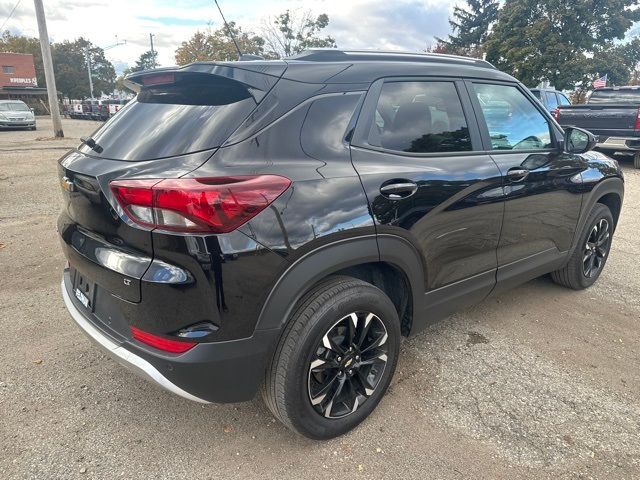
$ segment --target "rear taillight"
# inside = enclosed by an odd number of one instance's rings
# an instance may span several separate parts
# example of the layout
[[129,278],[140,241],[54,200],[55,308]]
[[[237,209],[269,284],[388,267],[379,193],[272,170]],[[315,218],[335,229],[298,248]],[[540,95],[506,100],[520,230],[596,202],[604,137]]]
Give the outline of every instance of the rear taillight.
[[197,342],[189,341],[166,339],[168,338],[158,336],[131,326],[130,328],[134,339],[160,350],[171,353],[183,353],[189,350],[195,346]]
[[146,86],[153,85],[166,84],[170,84],[175,83],[175,75],[172,73],[160,73],[156,74],[151,74],[147,75],[142,78],[142,84]]
[[559,115],[559,110],[560,109],[556,108],[552,111],[552,115],[555,120],[558,121]]
[[640,130],[640,109],[639,107],[636,113],[636,117],[634,127],[635,130]]
[[234,230],[252,218],[269,205],[288,188],[291,182],[287,177],[273,175],[208,178],[195,178],[139,180],[115,180],[110,183],[111,190],[120,205],[128,216],[136,223],[149,227],[172,231],[192,233],[226,233]]

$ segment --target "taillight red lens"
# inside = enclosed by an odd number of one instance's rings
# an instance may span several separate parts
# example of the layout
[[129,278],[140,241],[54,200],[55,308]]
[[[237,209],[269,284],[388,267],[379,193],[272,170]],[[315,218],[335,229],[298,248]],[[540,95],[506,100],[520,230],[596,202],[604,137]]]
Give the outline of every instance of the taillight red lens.
[[164,338],[139,329],[132,326],[130,328],[134,339],[160,350],[161,350],[171,353],[183,353],[189,350],[195,346],[197,342],[175,340]]
[[636,114],[636,118],[634,128],[636,130],[640,130],[640,109],[639,107]]
[[559,115],[559,110],[560,109],[556,108],[552,111],[552,115],[553,117],[557,122]]
[[208,178],[190,178],[155,180],[116,180],[111,182],[110,186],[118,202],[130,218],[141,225],[173,231],[197,233],[226,233],[234,230],[249,220],[269,205],[288,188],[291,182],[287,177],[273,175]]

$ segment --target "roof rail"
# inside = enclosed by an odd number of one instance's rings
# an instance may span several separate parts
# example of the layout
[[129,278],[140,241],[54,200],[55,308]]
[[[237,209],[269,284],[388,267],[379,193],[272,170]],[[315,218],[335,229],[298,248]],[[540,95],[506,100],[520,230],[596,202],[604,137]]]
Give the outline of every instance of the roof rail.
[[344,50],[329,48],[310,48],[296,55],[288,57],[284,60],[310,61],[319,62],[374,61],[418,62],[433,63],[464,64],[469,64],[481,67],[495,69],[492,64],[484,60],[473,58],[446,54],[372,50]]

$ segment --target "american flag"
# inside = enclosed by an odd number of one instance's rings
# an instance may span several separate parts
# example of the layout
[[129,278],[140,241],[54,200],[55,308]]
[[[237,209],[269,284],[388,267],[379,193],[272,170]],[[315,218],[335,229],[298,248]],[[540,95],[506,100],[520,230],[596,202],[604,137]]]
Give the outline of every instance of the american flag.
[[606,75],[594,81],[592,84],[594,88],[599,88],[606,87],[607,81],[607,74],[604,74]]

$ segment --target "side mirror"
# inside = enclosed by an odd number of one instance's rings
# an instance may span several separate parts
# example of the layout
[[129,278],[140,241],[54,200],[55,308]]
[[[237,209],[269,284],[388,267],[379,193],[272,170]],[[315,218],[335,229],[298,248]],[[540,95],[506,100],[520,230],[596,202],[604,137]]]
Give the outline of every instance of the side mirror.
[[597,142],[596,138],[590,131],[575,127],[566,127],[564,130],[564,151],[568,153],[573,153],[575,154],[584,153],[593,149]]

